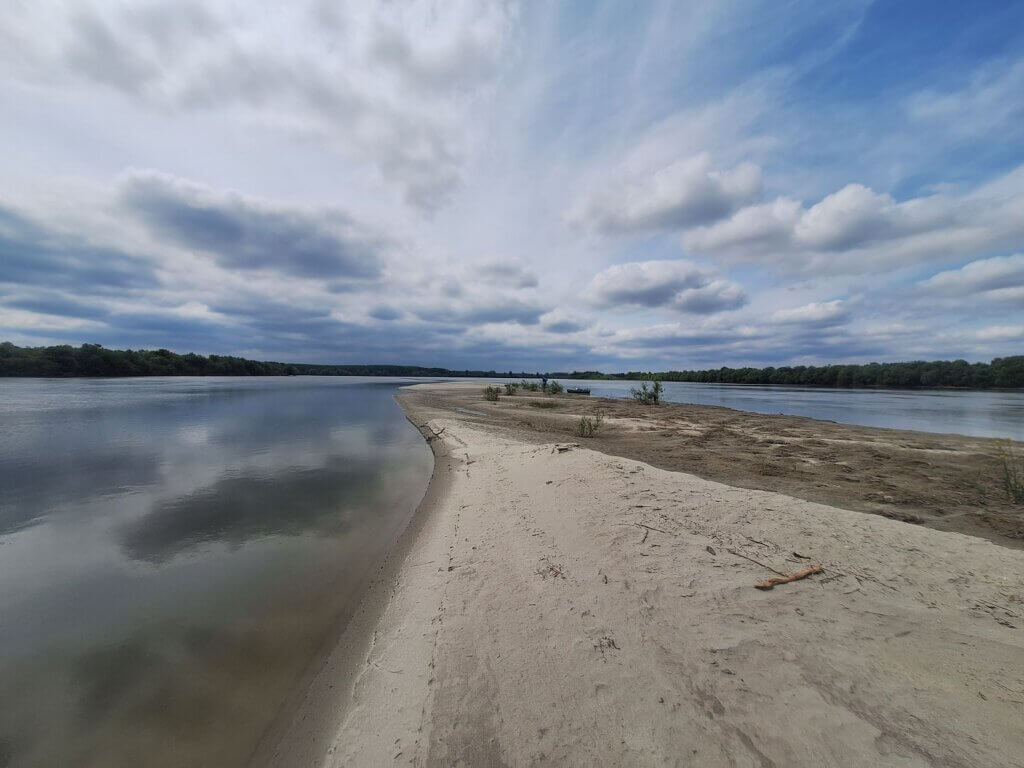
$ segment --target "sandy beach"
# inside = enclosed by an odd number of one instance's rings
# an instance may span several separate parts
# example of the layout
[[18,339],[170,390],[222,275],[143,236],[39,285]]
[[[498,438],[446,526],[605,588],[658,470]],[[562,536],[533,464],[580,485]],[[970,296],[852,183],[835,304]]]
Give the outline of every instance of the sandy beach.
[[[575,413],[601,404],[561,397],[553,408],[534,408],[524,396],[485,404],[478,385],[418,385],[398,398],[435,450],[435,472],[423,504],[304,697],[258,757],[266,764],[345,766],[418,765],[984,766],[1024,766],[1024,557],[1009,513],[994,503],[971,506],[959,497],[930,509],[928,474],[941,473],[948,484],[981,473],[994,441],[858,428],[807,420],[665,405],[646,421],[626,404],[607,406],[606,433],[591,440],[570,437]],[[713,436],[701,443],[699,430],[717,429],[721,441],[738,441],[746,420],[787,450],[778,458],[737,450],[730,484]],[[656,426],[661,444],[678,443],[676,457],[648,462],[622,455],[643,426]],[[804,463],[807,451],[830,452],[843,469],[823,469],[816,482],[786,468]],[[763,591],[755,583],[817,564],[823,572]],[[663,465],[686,461],[687,451],[704,453],[704,477]],[[697,435],[663,424],[687,415]],[[869,469],[888,485],[864,488]],[[776,469],[764,475],[749,468],[768,459]],[[905,462],[873,457],[871,452],[904,454]],[[896,520],[892,509],[925,525]],[[635,441],[653,452],[659,440]],[[914,463],[931,456],[940,468]],[[830,472],[854,477],[841,484]]]

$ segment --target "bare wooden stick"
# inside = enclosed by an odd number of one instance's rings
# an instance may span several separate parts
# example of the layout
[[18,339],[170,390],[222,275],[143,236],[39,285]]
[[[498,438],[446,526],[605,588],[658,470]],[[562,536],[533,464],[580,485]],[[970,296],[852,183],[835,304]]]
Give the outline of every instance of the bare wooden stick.
[[756,588],[764,590],[771,590],[775,585],[783,584],[803,579],[809,576],[823,571],[823,566],[820,564],[816,564],[789,575],[776,578],[771,578],[755,584]]
[[640,523],[633,523],[637,526],[649,530],[651,530],[667,534],[668,535],[672,535],[671,533],[662,529],[650,526]]
[[755,559],[745,555],[733,549],[730,548],[726,550],[732,554],[738,556],[765,568],[777,574],[782,577],[787,577],[787,574]]

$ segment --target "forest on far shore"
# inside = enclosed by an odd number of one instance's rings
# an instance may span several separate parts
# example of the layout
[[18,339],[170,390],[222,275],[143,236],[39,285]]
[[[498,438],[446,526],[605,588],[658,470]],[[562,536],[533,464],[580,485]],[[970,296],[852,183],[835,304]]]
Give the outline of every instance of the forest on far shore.
[[[541,373],[486,370],[453,370],[447,368],[397,365],[328,365],[256,361],[233,356],[180,354],[165,350],[113,350],[94,344],[41,347],[19,347],[8,341],[0,344],[0,377],[117,377],[140,376],[285,376],[290,375],[510,378],[537,378]],[[990,363],[970,363],[964,360],[875,363],[852,365],[798,366],[727,368],[681,371],[634,371],[610,374],[597,371],[547,372],[545,376],[558,379],[650,380],[753,385],[788,385],[841,388],[928,388],[1007,389],[1024,388],[1024,355],[992,359]]]

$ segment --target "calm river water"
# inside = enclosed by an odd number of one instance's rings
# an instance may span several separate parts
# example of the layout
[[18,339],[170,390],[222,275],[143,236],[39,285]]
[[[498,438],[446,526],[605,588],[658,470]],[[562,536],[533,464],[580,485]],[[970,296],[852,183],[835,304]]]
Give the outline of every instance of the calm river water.
[[104,380],[0,380],[0,766],[228,766],[244,764],[255,743],[322,644],[332,636],[363,581],[414,511],[433,469],[430,449],[393,400],[399,379],[302,378],[159,378]]

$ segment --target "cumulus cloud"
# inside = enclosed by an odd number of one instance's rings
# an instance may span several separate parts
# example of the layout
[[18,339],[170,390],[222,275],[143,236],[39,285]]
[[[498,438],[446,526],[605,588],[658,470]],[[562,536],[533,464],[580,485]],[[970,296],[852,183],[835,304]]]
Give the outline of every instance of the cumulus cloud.
[[608,233],[624,233],[685,228],[715,221],[730,214],[741,206],[761,196],[761,172],[756,166],[745,164],[726,170],[715,170],[709,154],[703,153],[693,157],[676,161],[655,169],[632,173],[628,178],[611,180],[588,196],[570,215],[571,220]]
[[850,184],[806,209],[798,202],[788,198],[779,198],[770,203],[744,208],[728,219],[686,233],[683,238],[685,245],[695,250],[709,251],[748,248],[761,252],[780,249],[840,252],[906,236],[925,230],[939,222],[944,207],[939,199],[919,199],[900,204],[888,195],[877,193],[861,184]]
[[381,253],[387,245],[384,240],[363,230],[349,216],[339,211],[310,211],[290,206],[274,205],[233,194],[217,193],[205,187],[154,172],[133,172],[120,182],[120,198],[125,209],[140,220],[156,238],[209,254],[223,267],[242,270],[269,269],[309,278],[375,278],[381,273]]
[[745,207],[728,218],[683,232],[682,243],[686,248],[734,261],[755,263],[767,261],[799,268],[811,268],[834,273],[854,273],[886,266],[900,266],[928,260],[943,260],[974,255],[980,251],[1015,246],[1024,235],[1024,167],[1020,167],[1000,178],[960,196],[939,194],[900,201],[859,184],[850,184],[809,207],[785,196],[768,203]]
[[686,260],[665,260],[626,263],[612,266],[595,275],[586,291],[591,302],[600,307],[641,307],[648,308],[665,307],[688,313],[707,314],[738,308],[746,303],[747,296],[739,285],[716,277],[712,272]]
[[1014,255],[975,260],[957,269],[942,271],[919,283],[919,288],[926,293],[938,295],[960,297],[979,295],[988,300],[1014,302],[1024,306],[1024,253]]

